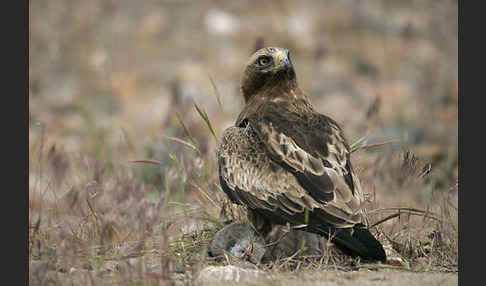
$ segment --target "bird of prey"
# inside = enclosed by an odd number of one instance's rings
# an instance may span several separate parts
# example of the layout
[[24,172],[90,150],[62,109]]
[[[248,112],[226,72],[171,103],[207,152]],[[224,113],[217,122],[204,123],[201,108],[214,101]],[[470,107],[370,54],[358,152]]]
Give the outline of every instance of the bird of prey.
[[300,226],[303,230],[323,236],[329,240],[345,253],[353,257],[360,257],[365,260],[386,261],[386,254],[381,244],[368,230],[366,217],[363,207],[363,195],[358,178],[354,172],[351,164],[349,147],[340,127],[333,119],[316,111],[306,95],[299,87],[288,49],[276,47],[266,47],[255,52],[250,58],[241,77],[240,90],[245,102],[245,107],[239,115],[234,126],[230,127],[223,132],[222,139],[217,151],[220,183],[223,190],[233,203],[246,206],[249,218],[255,227],[264,237],[272,225],[287,225]]

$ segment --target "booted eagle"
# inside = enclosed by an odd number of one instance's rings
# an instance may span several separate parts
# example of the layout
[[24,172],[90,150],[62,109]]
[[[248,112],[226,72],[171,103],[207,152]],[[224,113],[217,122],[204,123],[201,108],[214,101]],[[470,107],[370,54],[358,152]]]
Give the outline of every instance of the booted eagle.
[[234,126],[225,130],[217,151],[220,182],[223,190],[232,202],[247,207],[250,220],[264,237],[271,230],[271,226],[275,224],[301,226],[303,230],[323,236],[330,240],[345,253],[354,257],[359,256],[367,260],[386,261],[386,255],[381,243],[368,231],[366,216],[362,208],[363,196],[359,181],[351,166],[349,147],[339,125],[332,119],[316,111],[307,97],[299,87],[296,79],[296,75],[287,49],[275,47],[268,47],[256,51],[250,58],[241,77],[241,92],[245,101],[245,105]]

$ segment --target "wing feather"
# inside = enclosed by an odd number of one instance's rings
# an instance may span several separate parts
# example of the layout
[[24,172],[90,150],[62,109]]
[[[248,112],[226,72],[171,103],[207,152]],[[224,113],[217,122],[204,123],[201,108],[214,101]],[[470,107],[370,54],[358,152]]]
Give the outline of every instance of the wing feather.
[[[234,127],[225,130],[218,152],[221,185],[230,198],[234,203],[245,204],[250,208],[272,213],[279,213],[291,223],[300,224],[304,223],[304,214],[306,210],[310,211],[311,220],[321,224],[330,223],[336,227],[346,227],[351,226],[361,221],[361,217],[356,210],[340,200],[325,201],[325,196],[314,196],[306,190],[307,185],[302,185],[298,177],[285,166],[276,162],[270,158],[265,144],[254,131],[249,124],[246,128]],[[295,163],[295,166],[299,166],[303,170],[314,176],[328,176],[327,182],[331,180],[328,174],[330,170],[321,163],[318,168],[308,166],[300,160],[301,164]],[[288,138],[285,138],[290,150],[297,152],[309,162],[311,156]],[[318,182],[310,180],[308,182]],[[318,188],[317,184],[314,188]]]
[[268,108],[261,113],[266,115],[260,117],[256,114],[249,116],[248,123],[262,141],[269,156],[289,171],[294,174],[302,187],[315,199],[319,202],[333,204],[341,208],[348,208],[355,212],[359,210],[363,197],[358,179],[353,173],[349,157],[349,148],[339,127],[332,119],[320,114],[314,114],[316,119],[306,120],[298,117],[297,113],[290,117],[288,112],[283,112],[270,103]]

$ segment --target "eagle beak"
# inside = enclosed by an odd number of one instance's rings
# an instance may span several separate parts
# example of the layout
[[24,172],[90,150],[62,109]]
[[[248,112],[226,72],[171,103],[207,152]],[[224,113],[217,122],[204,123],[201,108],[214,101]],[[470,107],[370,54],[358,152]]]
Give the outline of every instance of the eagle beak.
[[289,52],[288,50],[284,50],[278,54],[277,61],[277,68],[280,69],[286,69],[292,66],[289,58]]
[[292,69],[292,64],[289,57],[289,52],[288,50],[285,50],[281,51],[277,51],[279,52],[273,55],[275,64],[271,67],[264,70],[263,69],[264,74],[268,72],[275,73],[279,71],[288,71]]

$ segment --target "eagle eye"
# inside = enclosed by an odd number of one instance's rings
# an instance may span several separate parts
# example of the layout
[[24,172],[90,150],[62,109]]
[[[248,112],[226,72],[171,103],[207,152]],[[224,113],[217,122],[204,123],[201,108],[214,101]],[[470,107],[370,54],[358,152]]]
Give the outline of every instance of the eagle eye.
[[268,65],[271,61],[271,57],[267,56],[262,56],[257,59],[257,64],[260,66],[264,66]]

